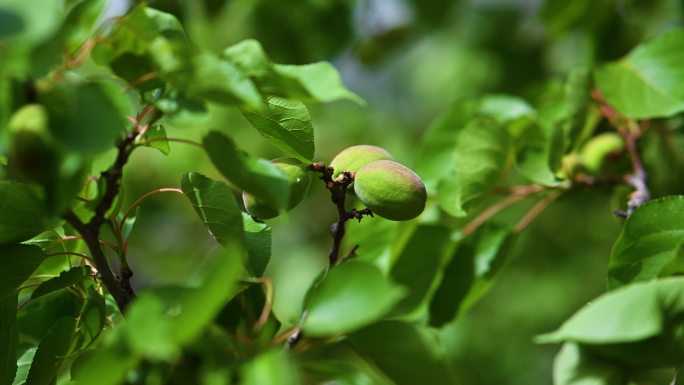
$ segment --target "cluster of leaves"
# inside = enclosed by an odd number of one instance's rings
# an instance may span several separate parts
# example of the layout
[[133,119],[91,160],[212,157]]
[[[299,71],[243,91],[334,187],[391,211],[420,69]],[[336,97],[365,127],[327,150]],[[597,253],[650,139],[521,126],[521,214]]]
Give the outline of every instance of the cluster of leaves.
[[[459,101],[428,128],[414,168],[425,181],[431,198],[424,216],[406,223],[362,221],[349,229],[344,246],[363,245],[357,255],[314,276],[294,303],[282,304],[272,295],[278,284],[263,276],[271,255],[271,227],[244,214],[236,199],[237,188],[285,210],[289,200],[287,178],[270,162],[241,150],[232,138],[213,130],[198,144],[230,185],[195,172],[181,175],[180,187],[153,191],[144,198],[166,191],[184,194],[220,247],[199,277],[179,286],[150,287],[136,294],[131,287],[126,242],[135,225],[137,204],[122,208],[121,175],[131,151],[147,146],[168,154],[170,141],[189,141],[166,136],[165,124],[191,127],[210,103],[237,108],[260,135],[286,154],[311,164],[315,153],[313,124],[305,103],[361,99],[343,86],[335,69],[327,63],[287,65],[273,63],[256,40],[246,40],[217,53],[196,48],[175,16],[139,3],[121,17],[100,22],[106,1],[11,0],[0,5],[0,117],[3,158],[0,185],[0,385],[66,383],[88,384],[153,383],[253,384],[338,383],[450,384],[457,380],[437,336],[438,328],[459,318],[484,296],[504,269],[517,236],[553,200],[573,189],[607,185],[635,189],[641,200],[625,197],[627,221],[610,257],[609,292],[573,317],[556,332],[540,337],[541,342],[565,343],[557,359],[554,376],[557,384],[627,384],[652,368],[674,368],[684,362],[684,281],[668,277],[682,272],[680,249],[684,208],[680,195],[643,203],[646,177],[636,143],[641,136],[669,130],[669,118],[684,111],[684,87],[676,80],[684,78],[684,31],[674,30],[638,47],[618,62],[572,71],[564,84],[550,86],[535,104],[510,95],[490,95]],[[602,158],[600,167],[586,167],[582,160],[589,141],[603,132],[616,132],[624,139],[625,149]],[[537,204],[512,226],[491,220],[502,208],[538,195]],[[92,162],[114,145],[117,152],[113,165],[95,177]],[[102,240],[101,230],[110,232],[115,244]]]

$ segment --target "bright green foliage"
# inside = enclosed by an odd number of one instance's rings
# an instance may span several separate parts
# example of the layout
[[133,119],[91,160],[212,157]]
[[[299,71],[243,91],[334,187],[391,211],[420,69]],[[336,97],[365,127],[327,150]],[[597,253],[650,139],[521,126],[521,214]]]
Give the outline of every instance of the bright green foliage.
[[[682,6],[677,1],[639,0],[509,2],[399,1],[226,1],[0,0],[0,385],[43,384],[110,385],[395,384],[632,385],[680,383],[684,351],[684,261],[682,257],[684,169],[684,39]],[[581,308],[556,330],[537,339],[557,347],[534,345],[533,337]]]
[[[289,202],[285,209],[290,210],[299,204],[306,195],[311,183],[311,177],[305,168],[305,165],[300,163],[297,159],[289,158],[280,158],[271,161],[288,179],[289,191],[288,190]],[[247,192],[243,192],[243,202],[248,213],[254,217],[261,219],[270,219],[276,217],[279,213],[278,208],[269,202],[258,198],[252,195]]]
[[[325,336],[351,332],[375,321],[382,318],[402,296],[403,289],[387,280],[376,267],[360,261],[346,263],[330,271],[320,284],[311,288],[305,303],[307,309],[303,315],[303,332],[313,336]],[[360,313],[358,309],[366,309]]]
[[676,80],[684,76],[684,30],[672,30],[637,47],[625,57],[617,62],[608,64],[596,70],[596,80],[603,95],[618,111],[632,118],[650,118],[671,116],[684,110],[684,86]]
[[680,219],[684,211],[684,196],[673,196],[652,201],[637,209],[625,224],[621,234],[614,245],[611,255],[608,276],[608,284],[610,288],[618,287],[632,282],[649,280],[681,271],[682,259],[680,250],[684,233],[684,225]]
[[454,151],[452,171],[445,178],[438,187],[438,194],[442,208],[453,216],[459,217],[467,215],[464,206],[479,198],[497,183],[502,176],[510,157],[511,144],[510,135],[504,127],[492,119],[475,119],[464,127]]

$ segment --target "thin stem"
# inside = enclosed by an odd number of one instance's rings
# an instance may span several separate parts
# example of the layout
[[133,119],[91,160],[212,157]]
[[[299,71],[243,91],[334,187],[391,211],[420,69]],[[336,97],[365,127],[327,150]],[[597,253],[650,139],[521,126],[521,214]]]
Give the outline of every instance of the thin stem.
[[60,252],[56,253],[46,254],[46,257],[63,256],[77,256],[84,259],[89,261],[92,263],[94,263],[93,259],[88,256],[88,255],[76,252],[70,252],[66,251],[64,252]]
[[260,284],[264,286],[265,292],[265,302],[262,310],[260,316],[254,326],[254,330],[257,331],[267,322],[271,312],[274,298],[274,287],[272,282],[270,279],[263,277],[255,279],[253,278],[243,278],[242,281],[248,283]]
[[201,143],[186,139],[180,138],[170,138],[155,137],[151,138],[147,138],[142,142],[144,143],[148,143],[155,142],[159,141],[174,142],[182,143],[192,145],[203,149],[204,147]]
[[561,190],[554,190],[547,194],[544,198],[537,202],[523,218],[518,222],[514,228],[514,233],[520,233],[536,219],[547,207],[561,195]]
[[[103,245],[107,247],[115,253],[118,253],[116,246],[105,240],[100,239],[98,242]],[[71,240],[84,240],[84,237],[80,236],[65,236],[61,238],[62,241]]]
[[127,219],[136,208],[143,202],[151,197],[161,193],[171,192],[183,194],[183,191],[177,188],[159,188],[161,189],[154,190],[147,193],[140,197],[129,206],[123,216],[119,224],[119,231],[121,231]]
[[544,186],[534,184],[532,185],[514,186],[508,189],[510,195],[489,207],[481,213],[463,228],[462,232],[464,236],[468,236],[477,230],[481,226],[502,210],[519,201],[544,190]]

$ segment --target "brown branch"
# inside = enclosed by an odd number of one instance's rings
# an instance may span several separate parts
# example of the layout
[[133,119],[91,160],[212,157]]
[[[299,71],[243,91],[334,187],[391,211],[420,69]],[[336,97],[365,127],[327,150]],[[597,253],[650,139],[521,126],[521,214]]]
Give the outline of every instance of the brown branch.
[[338,216],[337,222],[331,226],[331,233],[333,238],[333,242],[329,254],[329,266],[334,266],[339,260],[340,249],[342,241],[346,231],[345,226],[346,221],[353,219],[361,220],[363,216],[373,216],[372,211],[368,208],[361,210],[354,209],[347,211],[345,207],[346,192],[347,188],[354,180],[354,175],[347,170],[335,179],[332,178],[334,170],[322,163],[313,163],[308,168],[309,170],[321,173],[320,179],[324,181],[327,189],[331,192],[331,199],[337,208]]
[[102,225],[107,222],[107,214],[120,191],[120,185],[124,167],[127,162],[141,127],[143,118],[152,111],[148,105],[138,116],[136,127],[123,138],[116,143],[117,154],[113,164],[109,169],[101,173],[100,180],[104,180],[105,186],[104,194],[94,210],[94,216],[85,224],[71,211],[64,214],[63,218],[69,223],[80,233],[88,248],[100,277],[102,281],[116,301],[120,311],[124,312],[128,304],[135,297],[130,285],[130,279],[133,275],[131,270],[123,263],[119,279],[114,275],[105,255],[100,246],[99,236]]
[[119,281],[114,275],[105,255],[100,246],[99,237],[99,233],[100,227],[91,226],[92,220],[88,223],[83,223],[71,210],[63,215],[63,218],[77,231],[81,234],[90,252],[100,278],[115,300],[122,314],[132,298],[123,291]]

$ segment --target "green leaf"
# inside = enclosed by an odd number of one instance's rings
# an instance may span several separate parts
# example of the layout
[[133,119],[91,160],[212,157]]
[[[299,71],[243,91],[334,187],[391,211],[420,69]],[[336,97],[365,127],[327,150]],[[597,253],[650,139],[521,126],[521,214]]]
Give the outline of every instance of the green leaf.
[[32,385],[47,385],[52,384],[65,357],[69,350],[76,326],[78,320],[68,317],[64,317],[59,319],[50,329],[39,345],[30,368],[26,383]]
[[18,301],[17,295],[0,298],[0,385],[12,385],[17,369],[17,348],[19,340],[19,332],[16,320]]
[[228,245],[224,245],[224,249],[215,255],[201,283],[197,289],[187,291],[179,300],[180,314],[173,320],[171,328],[174,340],[177,344],[184,345],[194,340],[219,312],[222,307],[238,292],[237,280],[242,272],[242,266],[245,252],[239,244],[232,243]]
[[646,282],[636,283],[604,294],[581,309],[569,319],[556,331],[538,337],[537,341],[542,343],[575,342],[593,345],[632,342],[648,339],[659,335],[667,325],[676,320],[681,323],[681,316],[684,312],[684,278],[678,277]]
[[230,243],[237,242],[242,243],[244,239],[242,219],[242,215],[235,198],[226,184],[222,182],[213,180],[201,174],[195,172],[183,174],[181,181],[181,189],[191,202],[196,212],[216,240],[224,246]]
[[533,182],[548,186],[555,186],[562,182],[556,175],[557,168],[560,164],[561,157],[563,153],[563,133],[559,125],[535,123],[527,126],[526,130],[522,133],[519,146],[516,152],[516,165],[518,169],[522,174]]
[[139,144],[148,147],[154,148],[160,151],[162,154],[167,155],[170,153],[170,147],[169,142],[165,139],[167,139],[166,131],[163,125],[158,123],[156,123],[148,128],[137,140]]
[[28,50],[34,45],[44,41],[56,32],[62,20],[59,4],[49,0],[38,0],[30,2],[26,2],[21,0],[4,0],[1,6],[2,16],[0,19],[0,36],[10,44]]
[[583,68],[577,68],[570,73],[566,82],[564,92],[564,100],[562,114],[558,122],[564,135],[565,150],[569,150],[575,148],[586,123],[592,85],[592,79],[591,72]]
[[68,287],[81,282],[90,277],[91,273],[90,266],[79,266],[63,272],[58,276],[43,282],[33,291],[31,298],[35,299],[48,293]]
[[288,178],[272,163],[266,160],[254,157],[236,147],[235,143],[227,137],[217,132],[211,132],[204,137],[203,144],[211,160],[217,169],[232,183],[241,189],[264,201],[270,202],[280,208],[286,208],[289,202],[289,185]]
[[259,83],[259,80],[267,76],[272,76],[273,69],[272,64],[259,42],[253,39],[247,39],[225,49],[221,55],[240,68],[244,73],[253,78]]
[[296,157],[304,162],[312,162],[315,150],[313,125],[308,110],[304,104],[298,101],[284,99],[276,97],[269,97],[266,102],[266,108],[260,111],[252,112],[243,109],[242,113],[255,129],[277,147],[287,153]]
[[80,47],[91,35],[96,22],[104,10],[107,4],[107,0],[87,0],[79,3],[70,10],[66,17],[60,32],[60,37],[69,53],[72,53]]
[[478,118],[472,121],[464,128],[453,151],[453,171],[438,185],[438,196],[441,207],[451,215],[459,217],[466,216],[465,205],[479,198],[496,185],[502,176],[508,163],[511,147],[510,134],[499,124],[491,119]]
[[119,136],[123,136],[127,124],[126,116],[130,114],[131,108],[124,94],[112,84],[91,82],[72,85],[61,84],[39,95],[39,100],[47,109],[49,116],[49,128],[54,136],[70,149],[85,153],[99,152],[111,148]]
[[250,361],[244,364],[241,368],[241,385],[260,385],[264,384],[275,385],[295,385],[300,383],[299,376],[292,359],[286,350],[278,349],[272,349],[260,354]]
[[262,97],[251,79],[244,74],[240,69],[231,63],[206,53],[195,56],[192,60],[192,79],[186,88],[189,96],[195,98],[202,98],[217,103],[227,105],[239,105],[256,110],[262,107]]
[[227,48],[223,53],[223,57],[238,67],[244,73],[253,79],[260,91],[264,94],[300,100],[307,103],[330,102],[338,100],[350,100],[360,104],[364,104],[363,100],[344,86],[336,69],[328,63],[324,62],[302,65],[281,65],[272,63],[257,40],[248,39]]
[[171,92],[168,96],[162,97],[154,102],[157,107],[164,113],[164,121],[176,127],[194,127],[201,121],[207,118],[208,114],[206,106],[202,101],[191,99],[184,95],[177,92]]
[[17,182],[0,180],[0,245],[29,239],[45,230],[44,219],[45,211],[34,186]]
[[451,259],[445,268],[442,280],[435,292],[429,307],[430,313],[430,325],[439,327],[449,322],[469,309],[491,289],[507,259],[512,249],[515,238],[510,229],[492,224],[486,224],[468,238],[461,242]]
[[414,169],[423,179],[426,184],[428,191],[434,191],[439,181],[449,174],[453,166],[453,152],[459,137],[463,129],[472,118],[473,108],[472,103],[465,101],[461,101],[440,115],[432,122],[423,139],[423,142],[418,151],[418,155]]
[[359,96],[347,89],[344,85],[337,70],[329,63],[325,62],[320,62],[304,65],[287,65],[277,64],[273,66],[275,73],[281,76],[291,78],[297,81],[300,89],[287,91],[294,91],[292,96],[304,102],[311,102],[309,103],[321,102],[325,103],[340,100],[349,100],[361,105],[365,104],[364,100]]
[[65,289],[63,289],[45,295],[34,300],[29,301],[27,305],[20,310],[17,315],[19,328],[23,336],[39,341],[43,339],[55,322],[60,319],[66,317],[76,319],[79,315],[83,307],[83,299],[73,292]]
[[322,336],[352,332],[381,318],[399,301],[404,294],[404,290],[387,280],[377,268],[372,265],[359,261],[351,261],[338,266],[330,270],[324,280],[317,286],[311,288],[305,303],[306,314],[302,327],[306,335],[313,336]]
[[101,385],[118,385],[124,382],[130,370],[134,368],[139,361],[141,357],[132,353],[125,344],[124,340],[121,336],[124,330],[119,329],[115,329],[117,330],[105,335],[105,343],[91,354],[85,355],[81,355],[82,361],[77,361],[72,367],[72,377],[76,385],[96,384]]
[[91,285],[87,288],[86,295],[86,299],[78,318],[77,330],[72,350],[79,350],[84,349],[91,345],[98,337],[101,333],[106,323],[107,319],[105,300],[103,296],[97,291],[95,287]]
[[126,314],[127,327],[125,329],[125,335],[127,344],[134,354],[140,356],[153,360],[160,360],[171,361],[177,358],[180,352],[179,346],[173,341],[172,319],[164,314],[166,306],[162,300],[151,293],[143,293],[137,297],[135,302],[131,305]]
[[606,362],[593,357],[576,344],[566,343],[556,357],[554,361],[553,375],[554,385],[624,385],[626,382],[626,377],[618,367]]
[[18,287],[35,271],[45,258],[43,251],[39,247],[35,246],[16,244],[18,245],[6,245],[0,246],[0,255],[2,258],[2,269],[0,269],[0,298],[13,294]]
[[369,359],[397,385],[432,384],[457,384],[452,370],[447,364],[442,346],[438,343],[438,338],[429,329],[399,321],[382,321],[356,332],[350,337],[352,345],[361,355]]
[[390,272],[392,280],[408,289],[408,294],[393,308],[392,315],[401,315],[410,313],[420,307],[434,285],[434,281],[438,274],[442,265],[445,254],[451,246],[450,238],[451,230],[445,226],[437,225],[419,225],[415,230],[398,254]]
[[612,251],[609,264],[608,277],[608,288],[616,288],[631,282],[650,280],[658,277],[668,265],[684,258],[681,254],[681,248],[684,241],[684,224],[681,219],[684,214],[684,196],[671,196],[651,201],[637,208],[626,221]]
[[271,258],[272,230],[270,226],[264,223],[255,221],[250,215],[242,212],[242,217],[244,228],[245,241],[247,252],[247,260],[246,264],[249,272],[258,277],[262,276]]
[[37,347],[33,347],[28,349],[21,355],[17,361],[17,368],[16,375],[12,384],[13,385],[25,385],[26,381],[30,368],[32,362],[36,352]]
[[529,104],[520,98],[503,94],[492,94],[477,98],[470,98],[461,100],[452,106],[432,122],[424,138],[419,150],[415,167],[416,172],[423,178],[429,191],[436,188],[439,181],[450,176],[454,168],[453,160],[455,149],[465,128],[475,120],[489,117],[503,126],[508,124],[510,133],[515,131],[514,127],[518,121],[529,119],[535,117],[535,112]]
[[672,116],[684,110],[684,85],[677,80],[684,77],[684,30],[676,29],[661,35],[634,48],[627,56],[616,62],[605,65],[595,71],[596,80],[605,99],[621,113],[631,118],[640,119]]

